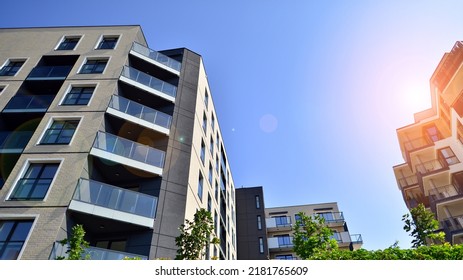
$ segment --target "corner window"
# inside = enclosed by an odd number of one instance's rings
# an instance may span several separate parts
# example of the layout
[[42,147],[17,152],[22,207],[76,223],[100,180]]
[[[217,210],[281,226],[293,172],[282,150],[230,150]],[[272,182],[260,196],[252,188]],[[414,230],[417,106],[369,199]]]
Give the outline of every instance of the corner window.
[[200,173],[198,181],[198,192],[197,194],[200,200],[202,201],[203,191],[203,177],[201,173]]
[[88,59],[82,67],[79,73],[82,74],[88,74],[103,73],[104,70],[107,64],[108,60],[107,58],[102,58],[104,59]]
[[16,260],[18,257],[29,233],[33,223],[33,220],[0,220],[0,260]]
[[40,144],[69,144],[79,123],[79,120],[54,120],[50,127],[46,131],[44,135]]
[[12,193],[9,198],[9,200],[43,200],[50,186],[59,167],[59,163],[31,163],[24,174],[18,181]]
[[76,46],[80,39],[80,37],[76,36],[69,37],[67,36],[63,38],[63,39],[56,49],[57,50],[74,50]]
[[103,36],[97,47],[97,49],[114,49],[117,43],[119,36]]
[[87,105],[96,87],[92,86],[73,86],[69,92],[66,95],[61,105]]
[[16,60],[10,59],[0,70],[0,76],[15,76],[22,66],[24,64],[25,60]]
[[445,147],[447,148],[440,149],[439,152],[439,158],[447,162],[448,165],[452,165],[455,164],[460,163],[460,162],[450,147]]

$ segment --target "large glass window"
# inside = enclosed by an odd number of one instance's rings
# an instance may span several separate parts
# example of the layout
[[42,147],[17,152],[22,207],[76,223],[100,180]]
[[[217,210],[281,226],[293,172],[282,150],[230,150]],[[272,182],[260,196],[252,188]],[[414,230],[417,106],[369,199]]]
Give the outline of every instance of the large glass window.
[[7,64],[0,69],[0,76],[13,76],[19,71],[23,64],[24,64],[25,60],[10,60]]
[[82,87],[78,86],[74,87],[74,85],[69,92],[66,95],[61,105],[87,105],[95,89],[95,87],[94,86],[90,87]]
[[274,236],[277,237],[279,247],[287,247],[291,245],[292,245],[291,239],[288,233],[284,235],[278,235]]
[[88,59],[80,71],[80,74],[86,74],[99,73],[103,73],[104,70],[108,61],[108,59]]
[[275,220],[277,228],[279,226],[284,226],[289,225],[291,224],[291,220],[290,217],[286,216],[277,216],[272,218],[276,219]]
[[32,226],[33,220],[0,220],[0,260],[15,260],[17,259]]
[[76,46],[80,39],[80,37],[65,37],[62,42],[61,42],[57,48],[57,50],[74,50],[75,46]]
[[31,163],[22,178],[19,179],[9,199],[12,200],[43,200],[49,188],[58,169],[59,163]]
[[78,125],[79,121],[77,120],[55,120],[45,133],[41,142],[41,144],[69,144],[76,129]]
[[97,49],[114,49],[117,43],[119,36],[103,36],[100,42],[97,47]]

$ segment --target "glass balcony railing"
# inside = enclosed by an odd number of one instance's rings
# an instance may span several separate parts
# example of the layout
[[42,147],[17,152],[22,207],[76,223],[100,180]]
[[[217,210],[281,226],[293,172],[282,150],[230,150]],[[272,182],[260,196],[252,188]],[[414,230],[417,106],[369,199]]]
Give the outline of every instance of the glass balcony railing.
[[141,84],[155,90],[168,95],[172,97],[176,97],[177,87],[147,74],[138,70],[128,66],[124,66],[121,75],[122,76]]
[[461,193],[460,189],[453,185],[445,185],[447,186],[442,186],[432,189],[429,191],[430,197],[431,202],[435,202],[446,199],[447,198],[456,196],[461,194]]
[[288,235],[281,235],[283,236],[278,236],[269,238],[267,239],[268,243],[268,247],[269,249],[288,248],[292,248],[293,246],[293,237]]
[[161,168],[163,168],[164,164],[165,156],[165,152],[130,140],[107,133],[99,131],[94,142],[93,147],[100,150],[137,161]]
[[120,211],[136,215],[154,219],[158,198],[156,197],[137,192],[132,191],[95,181],[80,178],[73,196],[73,200],[91,204],[114,210]]
[[177,71],[181,71],[181,63],[163,54],[143,46],[135,42],[134,41],[132,48],[133,51],[143,55],[160,63],[164,65]]
[[290,216],[277,216],[279,217],[275,217],[267,218],[266,221],[267,228],[284,227],[292,226],[292,221]]
[[[87,247],[82,254],[82,259],[95,260],[122,260],[126,258],[132,258],[144,260],[148,259],[146,256],[117,251],[100,248],[94,247]],[[53,245],[52,251],[49,258],[51,260],[55,260],[59,258],[68,258],[68,253],[69,245],[63,245],[59,242],[55,242]]]
[[398,182],[401,188],[405,188],[410,186],[417,185],[418,183],[418,179],[416,175],[412,175],[410,176],[409,176],[398,179]]
[[161,112],[135,102],[117,95],[113,95],[110,102],[109,107],[121,112],[135,117],[160,126],[169,129],[171,124],[172,117],[167,114]]
[[437,160],[432,160],[422,163],[416,165],[416,170],[422,174],[426,174],[441,170],[448,168],[447,164],[442,161],[435,159]]
[[404,142],[404,144],[405,150],[409,152],[415,150],[428,146],[433,144],[434,143],[430,141],[424,137],[420,137]]
[[363,240],[361,234],[352,234],[350,235],[351,237],[351,241],[354,243],[363,243]]
[[319,213],[313,214],[324,218],[325,222],[328,223],[335,223],[344,222],[343,212],[326,212],[322,213]]
[[34,131],[3,131],[1,132],[0,133],[0,150],[8,150],[12,149],[17,150],[23,150],[26,146],[32,136],[33,132]]
[[14,95],[10,100],[6,106],[3,111],[6,112],[45,112],[53,100],[55,96],[51,95]]
[[27,79],[65,79],[73,67],[71,66],[65,65],[67,66],[38,66],[33,69],[28,76]]

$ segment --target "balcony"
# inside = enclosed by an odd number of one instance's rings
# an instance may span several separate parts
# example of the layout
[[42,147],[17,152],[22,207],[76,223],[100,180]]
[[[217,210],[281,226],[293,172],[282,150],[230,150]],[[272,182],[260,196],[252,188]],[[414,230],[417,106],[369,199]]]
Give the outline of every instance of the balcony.
[[350,235],[351,241],[351,246],[350,244],[351,250],[355,250],[360,249],[363,244],[363,240],[361,234],[352,234]]
[[181,74],[180,73],[181,67],[181,63],[163,54],[156,51],[150,49],[135,42],[134,41],[130,52],[131,54],[146,60],[159,67],[169,71],[177,75]]
[[2,131],[0,134],[0,153],[22,153],[22,152],[28,143],[31,137],[32,137],[33,131]]
[[421,149],[425,147],[433,145],[433,142],[430,142],[427,138],[423,137],[418,137],[420,138],[417,138],[404,142],[404,147],[407,152],[411,152],[416,150]]
[[[143,260],[147,260],[149,258],[146,256],[138,255],[129,253],[111,250],[101,248],[93,247],[87,247],[82,255],[82,259],[99,260],[122,260],[125,258],[135,258]],[[50,255],[49,260],[55,260],[60,257],[64,258],[68,257],[68,253],[69,245],[63,245],[59,242],[55,242],[53,245],[52,251]]]
[[417,164],[415,167],[417,172],[421,173],[423,176],[426,175],[430,175],[430,174],[439,172],[444,170],[448,170],[448,166],[446,162],[435,159],[436,160],[431,160],[423,163]]
[[125,165],[151,173],[157,175],[162,175],[163,165],[164,167],[165,152],[130,140],[107,133],[99,131],[96,137],[90,152],[91,155]]
[[26,79],[29,80],[65,80],[72,68],[72,66],[71,66],[65,65],[67,66],[38,66],[33,69],[30,73]]
[[461,216],[457,216],[446,219],[441,222],[443,228],[446,235],[446,239],[451,242],[454,243],[454,238],[455,236],[463,234],[463,215],[459,215]]
[[55,96],[51,95],[14,95],[10,100],[3,110],[4,113],[17,113],[38,112],[46,112],[49,106],[52,102]]
[[177,87],[147,74],[136,69],[128,66],[124,66],[120,78],[120,80],[130,85],[134,86],[170,101],[175,102]]
[[326,212],[324,213],[317,213],[313,215],[317,215],[320,216],[325,219],[325,223],[327,223],[331,226],[343,226],[345,221],[343,216],[343,212]]
[[291,217],[289,216],[280,216],[276,217],[266,218],[266,224],[268,232],[279,231],[287,231],[292,229],[292,224]]
[[153,228],[154,221],[158,198],[141,193],[128,190],[114,186],[91,180],[84,179],[80,179],[77,185],[68,209],[75,211],[110,219],[121,221],[146,227]]
[[398,183],[402,190],[403,189],[412,186],[418,185],[418,179],[416,175],[410,175],[412,176],[403,177],[399,179],[398,178]]
[[110,102],[106,112],[115,116],[132,122],[154,130],[162,133],[168,135],[169,133],[171,122],[172,117],[166,114],[135,102],[117,95],[113,95]]
[[447,186],[443,186],[432,189],[429,191],[430,197],[430,201],[433,203],[438,203],[443,201],[447,199],[448,198],[452,198],[461,195],[462,193],[459,188],[453,185],[445,185]]
[[282,236],[278,237],[274,237],[268,238],[268,245],[269,251],[274,252],[292,251],[293,245],[293,237],[287,236]]

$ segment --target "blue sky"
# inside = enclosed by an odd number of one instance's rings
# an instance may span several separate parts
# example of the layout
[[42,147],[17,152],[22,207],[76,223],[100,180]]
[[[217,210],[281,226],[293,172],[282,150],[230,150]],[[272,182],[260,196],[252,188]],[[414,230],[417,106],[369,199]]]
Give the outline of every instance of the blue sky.
[[402,248],[410,247],[410,237],[403,231],[401,218],[407,211],[393,174],[392,166],[403,163],[395,130],[413,122],[413,113],[429,108],[429,79],[444,53],[450,50],[457,40],[463,40],[463,1],[315,1],[303,0],[285,1],[267,0],[241,1],[116,1],[50,1],[18,1],[3,2],[0,27],[22,27],[133,24],[141,25],[150,48],[157,50],[186,47],[203,56],[217,113],[236,187],[263,185],[267,207],[337,201],[352,233],[362,233],[365,249],[383,249],[398,241]]

